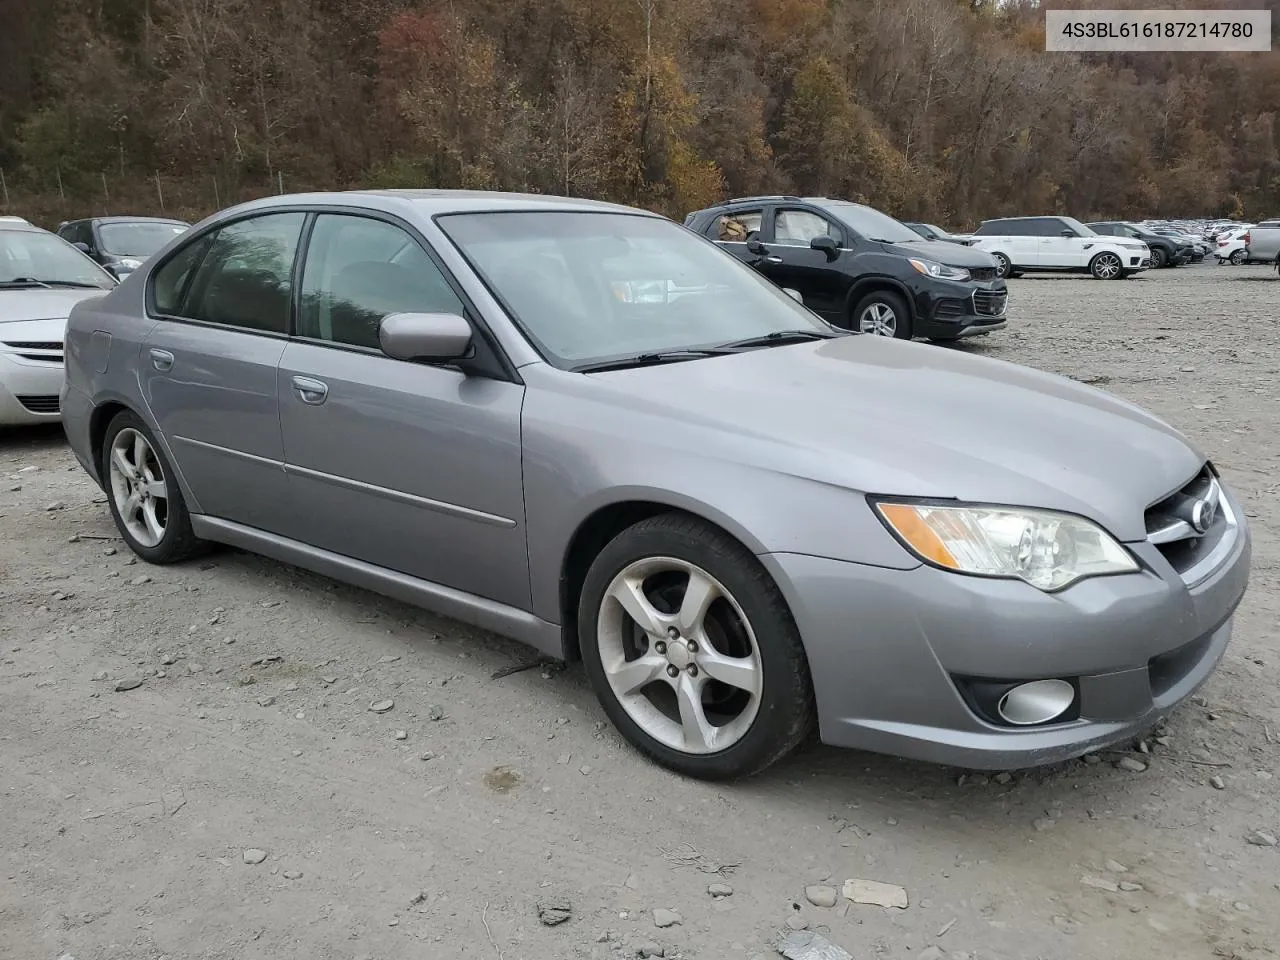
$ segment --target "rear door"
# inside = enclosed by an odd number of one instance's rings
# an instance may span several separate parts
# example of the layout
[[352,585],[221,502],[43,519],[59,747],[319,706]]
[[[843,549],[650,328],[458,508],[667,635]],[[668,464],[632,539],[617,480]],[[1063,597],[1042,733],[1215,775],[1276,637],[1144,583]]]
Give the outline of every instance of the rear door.
[[142,347],[138,370],[143,396],[202,512],[278,533],[287,498],[277,400],[276,370],[287,341],[295,257],[306,214],[286,211],[243,219],[192,240],[172,254],[152,275],[148,303],[158,322]]
[[[524,391],[522,384],[445,364],[416,363],[389,358],[379,350],[378,328],[385,315],[402,312],[444,312],[469,315],[459,293],[422,241],[399,224],[360,213],[319,213],[310,234],[303,266],[297,332],[283,352],[277,384],[290,503],[287,535],[329,551],[526,610],[530,602],[522,475],[520,417]],[[478,338],[475,349],[488,349]]]

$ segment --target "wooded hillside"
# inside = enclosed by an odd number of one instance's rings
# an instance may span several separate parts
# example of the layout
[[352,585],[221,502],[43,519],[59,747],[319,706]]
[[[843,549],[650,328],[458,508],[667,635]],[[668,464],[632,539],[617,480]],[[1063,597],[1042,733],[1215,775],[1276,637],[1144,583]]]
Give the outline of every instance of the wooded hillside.
[[504,188],[603,197],[680,214],[724,196],[760,192],[821,193],[865,200],[896,214],[964,227],[983,217],[1019,212],[1106,216],[1280,215],[1280,54],[1161,54],[1085,58],[1044,52],[1043,15],[1027,0],[353,0],[0,0],[0,162],[12,212],[46,220],[107,212],[166,212],[192,216],[267,192],[370,185]]

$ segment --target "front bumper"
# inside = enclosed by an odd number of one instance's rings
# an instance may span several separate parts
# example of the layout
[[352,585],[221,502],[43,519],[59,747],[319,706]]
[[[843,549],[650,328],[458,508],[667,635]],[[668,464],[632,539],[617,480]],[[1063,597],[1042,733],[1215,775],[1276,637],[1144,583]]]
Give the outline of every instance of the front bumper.
[[59,396],[64,378],[62,362],[56,362],[27,360],[10,352],[0,352],[0,425],[19,425],[58,422],[60,415]]
[[[817,700],[821,738],[829,744],[974,769],[1022,768],[1066,760],[1143,733],[1200,686],[1218,664],[1230,639],[1233,615],[1247,584],[1250,555],[1248,531],[1242,525],[1228,556],[1207,578],[1191,587],[1140,545],[1133,546],[1145,566],[1141,573],[1085,580],[1057,594],[1045,594],[1021,582],[961,576],[925,566],[905,571],[864,566],[797,554],[771,554],[760,557],[786,595],[805,643]],[[1076,684],[1078,709],[1069,720],[1032,727],[1006,727],[982,718],[961,692],[967,677],[1019,681],[1061,677]]]
[[1007,324],[1006,315],[1008,292],[1003,281],[967,283],[931,279],[918,293],[916,299],[916,335],[937,339],[954,339],[986,333],[1003,328]]

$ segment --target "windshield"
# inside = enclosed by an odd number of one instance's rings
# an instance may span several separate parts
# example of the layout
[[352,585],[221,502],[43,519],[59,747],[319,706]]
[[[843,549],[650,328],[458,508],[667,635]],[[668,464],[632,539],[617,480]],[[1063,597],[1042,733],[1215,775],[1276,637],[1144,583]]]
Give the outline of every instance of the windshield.
[[700,349],[777,332],[801,330],[830,335],[831,328],[769,281],[711,243],[672,222],[641,214],[567,212],[505,212],[443,215],[436,220],[540,351],[555,365],[573,367],[637,355]]
[[128,222],[103,223],[98,226],[102,251],[114,255],[141,258],[149,257],[175,236],[184,232],[188,227],[184,224],[140,221]]
[[1096,232],[1082,222],[1074,218],[1068,217],[1059,218],[1072,229],[1076,231],[1079,236],[1099,236]]
[[65,242],[52,234],[29,230],[0,230],[0,285],[20,281],[37,281],[41,283],[99,287],[107,289],[114,285],[112,278],[85,256]]
[[844,201],[823,201],[816,204],[842,221],[855,232],[865,239],[893,243],[919,242],[920,236],[901,222],[873,208]]

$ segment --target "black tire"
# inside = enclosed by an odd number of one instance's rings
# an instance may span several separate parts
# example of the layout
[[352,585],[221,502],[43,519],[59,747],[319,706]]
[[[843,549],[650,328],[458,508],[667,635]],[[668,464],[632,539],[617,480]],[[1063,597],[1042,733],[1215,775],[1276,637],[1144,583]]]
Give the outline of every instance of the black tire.
[[[132,551],[147,562],[160,565],[176,563],[201,553],[208,544],[196,537],[192,529],[189,515],[172,467],[150,429],[143,420],[131,411],[126,410],[116,415],[107,427],[100,453],[100,469],[110,511],[121,536]],[[143,544],[131,531],[121,515],[113,490],[111,475],[111,453],[115,440],[125,430],[135,431],[145,439],[156,462],[159,466],[167,492],[163,535],[155,545]]]
[[[892,338],[910,340],[913,335],[913,325],[909,307],[905,299],[897,293],[889,290],[876,290],[862,297],[851,311],[850,320],[851,330],[873,333],[869,330],[862,331],[862,319],[866,313],[874,307],[879,306],[891,312],[893,316]],[[873,335],[888,336],[887,332]]]
[[1008,279],[1014,276],[1011,260],[1004,254],[998,252],[991,254],[997,262],[997,277],[1004,279]]
[[1121,259],[1116,254],[1104,251],[1094,256],[1089,265],[1089,272],[1095,279],[1104,280],[1111,280],[1122,279],[1125,273]]
[[1239,265],[1244,263],[1247,257],[1246,252],[1242,249],[1237,249],[1230,254],[1229,262],[1234,265]]
[[1151,269],[1160,269],[1171,265],[1169,256],[1161,247],[1151,247]]
[[[751,552],[717,527],[683,513],[666,513],[637,523],[609,542],[594,560],[585,579],[577,613],[581,653],[587,675],[605,712],[627,740],[656,762],[683,775],[706,780],[724,780],[750,776],[761,771],[793,751],[814,729],[816,714],[810,672],[799,632],[777,585]],[[668,747],[642,728],[621,704],[606,675],[600,644],[598,624],[607,589],[618,574],[632,564],[650,558],[670,558],[696,566],[720,582],[733,597],[754,634],[761,667],[761,691],[757,713],[739,740],[719,752],[693,753]]]

